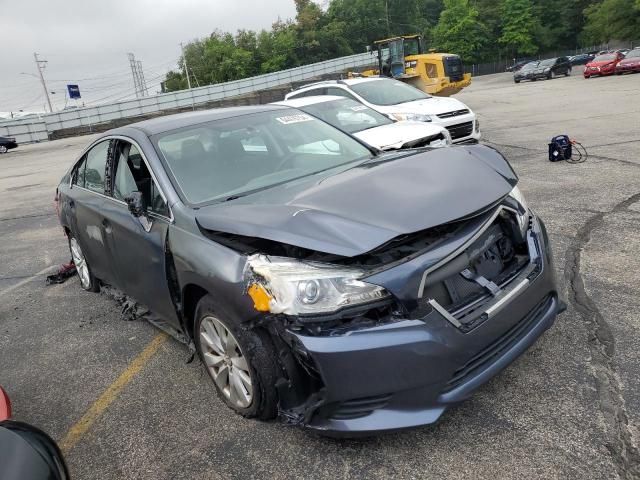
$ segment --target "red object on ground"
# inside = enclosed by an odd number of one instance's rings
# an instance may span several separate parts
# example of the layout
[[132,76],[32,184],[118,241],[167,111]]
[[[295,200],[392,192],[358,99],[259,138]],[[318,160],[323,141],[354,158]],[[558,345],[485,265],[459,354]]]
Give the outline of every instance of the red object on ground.
[[11,403],[9,398],[6,392],[0,386],[0,421],[6,420],[11,417]]

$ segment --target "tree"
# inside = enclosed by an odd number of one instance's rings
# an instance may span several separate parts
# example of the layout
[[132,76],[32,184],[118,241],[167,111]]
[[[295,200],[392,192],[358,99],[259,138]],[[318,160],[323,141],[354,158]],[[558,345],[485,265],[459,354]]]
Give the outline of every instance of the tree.
[[605,0],[600,3],[593,4],[585,10],[586,22],[582,35],[582,39],[586,42],[608,42],[611,40],[636,40],[640,35],[640,2],[637,0]]
[[538,24],[533,14],[533,6],[530,0],[504,0],[502,8],[502,34],[499,39],[499,42],[512,52],[515,59],[520,55],[530,55],[538,52],[538,47],[534,40],[534,35]]
[[481,59],[483,49],[489,41],[489,32],[487,28],[479,19],[479,11],[466,0],[444,0],[444,7],[437,24],[433,30],[432,40],[435,47],[440,51],[452,53],[460,55],[463,60],[471,62]]

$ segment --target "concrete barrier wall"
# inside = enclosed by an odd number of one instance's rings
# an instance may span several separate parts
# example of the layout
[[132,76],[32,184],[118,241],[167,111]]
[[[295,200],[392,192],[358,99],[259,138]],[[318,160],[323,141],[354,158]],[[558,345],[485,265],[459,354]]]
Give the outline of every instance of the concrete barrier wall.
[[97,106],[74,109],[43,115],[39,120],[13,120],[0,122],[0,134],[16,137],[18,143],[29,143],[48,140],[56,131],[76,129],[86,131],[101,130],[100,125],[112,123],[120,119],[153,116],[161,112],[170,112],[252,93],[280,86],[350,69],[375,64],[376,58],[367,52],[271,73],[245,79],[142,98]]

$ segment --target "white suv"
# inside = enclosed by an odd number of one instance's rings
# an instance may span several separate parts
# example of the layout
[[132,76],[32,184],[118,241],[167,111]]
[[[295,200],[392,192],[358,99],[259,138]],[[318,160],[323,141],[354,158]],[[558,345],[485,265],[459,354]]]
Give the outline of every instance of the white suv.
[[374,147],[384,151],[407,148],[426,147],[443,147],[452,144],[449,132],[442,126],[430,123],[411,121],[395,121],[363,104],[342,96],[322,95],[286,100],[275,104],[296,108],[314,116],[355,137]]
[[405,83],[393,79],[373,77],[319,82],[304,86],[287,94],[284,100],[289,100],[306,96],[325,95],[333,95],[351,98],[362,103],[394,120],[432,122],[446,128],[449,132],[454,143],[478,142],[481,137],[479,126],[476,116],[465,104],[456,99],[448,97],[437,97],[429,95]]

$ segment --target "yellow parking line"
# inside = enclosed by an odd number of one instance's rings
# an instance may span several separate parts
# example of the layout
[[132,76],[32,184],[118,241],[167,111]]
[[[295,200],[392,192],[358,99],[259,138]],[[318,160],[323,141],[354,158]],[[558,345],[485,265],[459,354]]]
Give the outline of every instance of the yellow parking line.
[[158,333],[153,339],[137,357],[133,360],[121,374],[104,392],[91,406],[81,419],[72,426],[61,441],[59,445],[63,453],[67,453],[74,447],[112,402],[116,400],[126,385],[138,374],[168,337],[165,333]]

